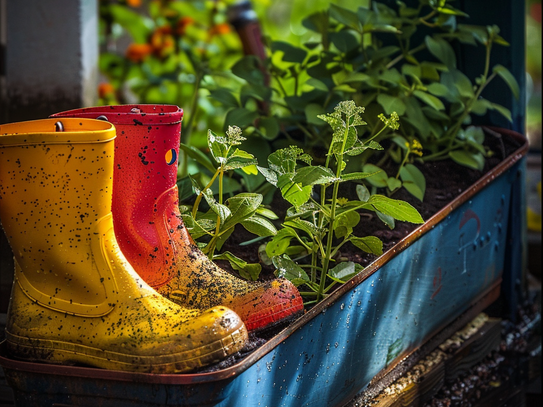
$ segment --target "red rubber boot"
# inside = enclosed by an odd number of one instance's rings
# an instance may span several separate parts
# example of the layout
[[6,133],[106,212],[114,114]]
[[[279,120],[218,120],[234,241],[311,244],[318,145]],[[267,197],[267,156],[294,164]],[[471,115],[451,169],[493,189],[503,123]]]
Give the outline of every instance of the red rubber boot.
[[184,225],[179,210],[177,182],[177,161],[183,112],[179,107],[171,105],[121,105],[78,109],[57,113],[52,117],[68,117],[101,118],[115,125],[117,133],[115,149],[112,210],[115,234],[122,252],[142,278],[157,291],[171,300],[186,307],[206,309],[216,305],[223,305],[233,310],[241,317],[249,331],[263,331],[303,313],[303,302],[295,286],[286,279],[278,279],[264,283],[247,281],[234,276],[218,267],[199,250]]

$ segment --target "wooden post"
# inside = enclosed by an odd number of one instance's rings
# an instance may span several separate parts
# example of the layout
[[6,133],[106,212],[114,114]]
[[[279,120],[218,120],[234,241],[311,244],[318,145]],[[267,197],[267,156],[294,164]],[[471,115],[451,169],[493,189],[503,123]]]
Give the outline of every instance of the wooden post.
[[[98,44],[98,0],[0,0],[0,123],[5,123],[45,118],[56,112],[97,104],[98,66],[99,49]],[[0,234],[0,313],[6,313],[13,274],[13,263],[11,251],[2,231]]]

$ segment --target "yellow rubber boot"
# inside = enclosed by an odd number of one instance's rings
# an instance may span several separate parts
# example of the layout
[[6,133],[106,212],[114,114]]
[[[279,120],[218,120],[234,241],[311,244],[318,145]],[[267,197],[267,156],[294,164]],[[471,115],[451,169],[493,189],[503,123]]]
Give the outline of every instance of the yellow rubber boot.
[[115,128],[109,123],[97,120],[64,118],[0,125],[0,219],[14,253],[16,268],[6,330],[7,348],[12,356],[24,360],[63,364],[80,364],[119,370],[160,373],[184,372],[219,361],[241,349],[247,340],[246,328],[237,314],[225,307],[217,307],[204,311],[189,310],[171,302],[157,293],[138,276],[119,249],[114,233],[111,212],[113,163]]

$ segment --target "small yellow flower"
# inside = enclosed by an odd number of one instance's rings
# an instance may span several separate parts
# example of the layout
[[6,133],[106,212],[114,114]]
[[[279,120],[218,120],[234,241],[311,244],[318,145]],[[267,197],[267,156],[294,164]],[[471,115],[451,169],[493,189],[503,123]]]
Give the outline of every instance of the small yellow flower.
[[413,139],[413,140],[409,146],[408,144],[408,148],[409,148],[411,153],[420,156],[424,155],[423,154],[423,148],[421,144],[417,139]]
[[343,197],[339,197],[337,200],[337,203],[341,206],[346,205],[349,201],[348,199]]

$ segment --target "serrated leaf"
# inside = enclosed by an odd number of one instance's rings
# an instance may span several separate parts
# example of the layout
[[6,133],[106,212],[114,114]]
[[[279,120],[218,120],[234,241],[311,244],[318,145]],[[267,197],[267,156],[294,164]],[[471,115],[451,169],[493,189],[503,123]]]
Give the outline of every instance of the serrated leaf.
[[319,234],[319,230],[318,229],[315,225],[310,222],[306,221],[302,219],[297,218],[295,219],[289,220],[284,222],[283,225],[304,231],[311,238]]
[[228,171],[229,170],[238,169],[250,166],[256,166],[257,162],[253,155],[242,150],[237,149],[231,154],[227,158],[224,166],[224,170]]
[[280,256],[276,256],[272,258],[273,265],[276,267],[276,276],[281,278],[285,278],[290,281],[296,286],[301,285],[310,281],[309,277],[306,272],[286,255],[282,255]]
[[374,236],[368,236],[366,237],[355,237],[350,239],[351,243],[352,243],[357,247],[367,253],[374,254],[380,256],[383,252],[383,244],[381,240]]
[[263,198],[261,194],[249,193],[241,193],[226,200],[226,204],[231,213],[223,225],[224,229],[232,227],[253,215],[262,202]]
[[302,187],[310,185],[317,185],[331,183],[337,180],[333,172],[328,168],[320,166],[309,166],[298,169],[296,173],[292,179],[292,181],[296,183],[300,183]]
[[347,181],[358,180],[365,179],[372,176],[376,175],[378,172],[369,173],[363,172],[354,172],[352,173],[342,174],[341,176],[341,180],[342,182]]

